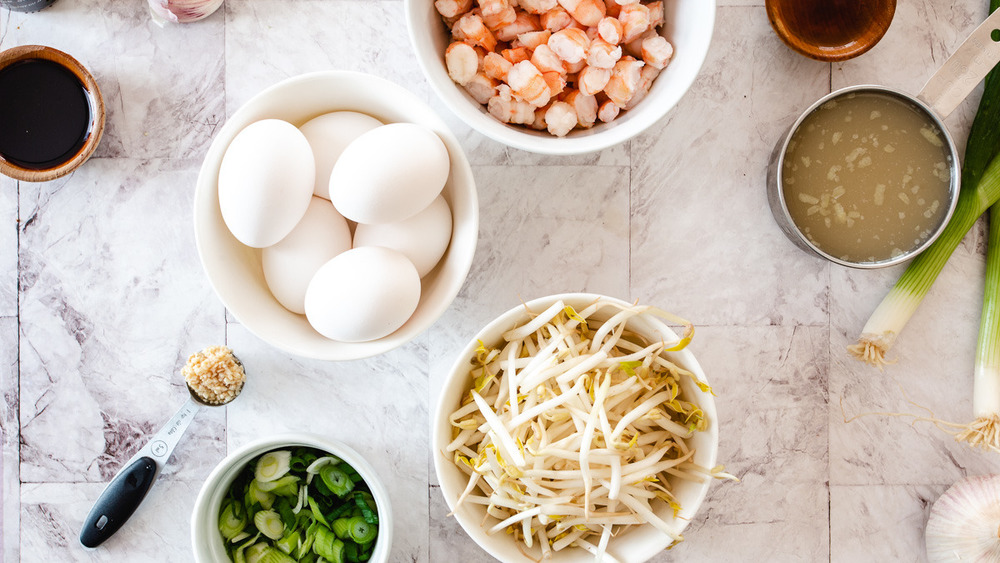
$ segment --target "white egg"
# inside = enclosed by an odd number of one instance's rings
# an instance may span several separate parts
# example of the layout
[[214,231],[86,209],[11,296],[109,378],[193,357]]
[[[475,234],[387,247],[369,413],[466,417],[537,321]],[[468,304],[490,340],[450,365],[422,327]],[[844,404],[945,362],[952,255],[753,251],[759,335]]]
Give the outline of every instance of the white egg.
[[400,222],[375,224],[357,224],[354,236],[354,246],[380,246],[400,251],[414,264],[421,278],[427,275],[440,260],[449,244],[452,228],[452,218],[450,209],[444,198],[439,195],[429,206],[415,215]]
[[221,163],[218,180],[218,190],[221,213],[228,228],[239,241],[250,247],[261,248],[275,244],[289,233],[301,219],[309,205],[314,185],[315,165],[312,151],[304,135],[292,124],[276,119],[265,119],[251,124],[238,133],[228,147]]
[[352,111],[339,111],[321,115],[310,120],[299,127],[312,148],[316,164],[316,175],[313,193],[317,196],[329,199],[329,191],[330,175],[335,163],[345,148],[360,135],[382,125],[381,121],[365,114]]
[[389,335],[405,324],[416,309],[420,296],[420,279],[414,266],[405,256],[397,251],[380,247],[362,247],[347,251],[330,260],[318,270],[308,286],[305,298],[305,310],[308,321],[319,333],[328,338],[346,342],[361,342],[373,340]]
[[318,269],[329,260],[351,248],[351,234],[346,220],[335,209],[329,201],[318,197],[313,197],[304,216],[289,234],[276,244],[261,250],[262,264],[265,280],[273,296],[287,309],[298,314],[305,314],[305,294],[310,281]]
[[344,150],[333,169],[330,180],[330,198],[339,212],[347,218],[362,223],[372,224],[402,221],[427,207],[441,191],[448,179],[450,164],[447,148],[437,134],[423,126],[406,123],[393,123],[376,128],[360,136]]

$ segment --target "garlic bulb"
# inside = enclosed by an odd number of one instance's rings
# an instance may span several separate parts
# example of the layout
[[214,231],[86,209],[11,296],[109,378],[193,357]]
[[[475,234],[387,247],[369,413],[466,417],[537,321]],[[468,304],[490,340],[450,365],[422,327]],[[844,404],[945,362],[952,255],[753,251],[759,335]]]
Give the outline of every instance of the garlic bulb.
[[928,558],[931,563],[963,561],[976,561],[993,562],[1000,561],[1000,474],[969,477],[953,485],[934,503],[926,526],[925,537]]

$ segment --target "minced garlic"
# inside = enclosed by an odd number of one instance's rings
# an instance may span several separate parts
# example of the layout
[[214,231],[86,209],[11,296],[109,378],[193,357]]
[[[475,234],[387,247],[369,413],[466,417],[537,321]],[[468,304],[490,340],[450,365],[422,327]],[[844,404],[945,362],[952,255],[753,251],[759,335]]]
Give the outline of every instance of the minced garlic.
[[242,365],[233,354],[232,350],[223,346],[210,346],[201,351],[191,355],[182,370],[185,380],[194,393],[205,403],[216,405],[226,404],[236,398],[242,389],[245,379],[245,372]]

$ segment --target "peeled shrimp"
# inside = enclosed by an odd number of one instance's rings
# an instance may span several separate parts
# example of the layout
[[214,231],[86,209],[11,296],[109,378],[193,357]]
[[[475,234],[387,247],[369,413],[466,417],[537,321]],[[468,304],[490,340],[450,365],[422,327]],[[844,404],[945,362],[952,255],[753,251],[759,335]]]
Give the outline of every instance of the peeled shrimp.
[[641,4],[627,4],[622,7],[618,17],[622,24],[623,28],[622,43],[628,43],[638,38],[644,33],[650,29],[650,16],[649,9],[645,6]]
[[513,65],[507,74],[507,81],[514,95],[536,107],[546,106],[551,97],[551,92],[541,72],[529,61],[523,61]]
[[652,28],[660,27],[664,22],[664,6],[662,0],[657,0],[657,1],[646,4],[650,15],[650,24]]
[[551,96],[558,96],[565,88],[567,84],[567,81],[564,75],[558,72],[543,72],[543,77],[549,87]]
[[622,56],[622,50],[620,46],[614,45],[607,42],[599,38],[592,42],[586,59],[588,66],[604,69],[611,69]]
[[564,62],[559,58],[547,44],[536,47],[531,55],[531,63],[542,72],[558,72],[561,74],[566,74],[566,70]]
[[598,24],[597,28],[600,38],[609,44],[614,45],[618,45],[621,40],[623,32],[623,27],[621,22],[617,19],[613,17],[604,17]]
[[623,57],[615,66],[612,71],[612,75],[604,91],[610,100],[623,109],[637,91],[641,77],[641,70],[644,65],[643,61],[638,61],[631,57]]
[[653,81],[660,72],[660,69],[647,65],[642,68],[640,75],[640,80],[635,93],[625,106],[626,110],[631,109],[640,102],[648,93],[651,88]]
[[584,26],[595,26],[606,14],[606,7],[603,0],[558,0],[559,5],[563,7],[577,22]]
[[478,73],[468,82],[464,86],[466,90],[474,100],[481,104],[487,104],[490,98],[496,94],[498,83],[493,79],[487,76],[483,73]]
[[604,0],[605,5],[606,9],[606,16],[616,18],[618,17],[620,13],[621,5],[614,0]]
[[548,131],[552,134],[559,137],[564,136],[577,126],[578,120],[575,109],[570,105],[564,102],[557,101],[551,104],[544,117]]
[[559,31],[552,34],[547,43],[548,47],[562,60],[568,63],[577,63],[582,60],[586,59],[590,45],[590,41],[585,32],[576,28],[568,28]]
[[581,71],[578,75],[576,83],[579,91],[585,95],[595,95],[600,92],[607,86],[612,74],[612,70],[588,66]]
[[546,29],[541,31],[534,31],[521,33],[511,45],[520,46],[530,50],[535,50],[538,46],[546,44],[552,33]]
[[518,11],[511,6],[508,6],[498,13],[488,15],[484,14],[481,16],[487,28],[496,33],[501,29],[515,22],[517,17]]
[[527,124],[532,124],[535,120],[535,107],[528,103],[514,98],[511,94],[511,90],[507,85],[503,85],[498,89],[498,93],[488,101],[487,106],[489,113],[499,120],[506,123]]
[[582,59],[575,63],[565,63],[566,71],[568,75],[574,75],[582,71],[587,65],[586,59]]
[[513,65],[512,63],[499,54],[491,52],[484,57],[482,64],[482,70],[485,75],[496,80],[505,80],[507,73]]
[[460,40],[464,40],[473,45],[477,45],[488,51],[493,51],[497,44],[496,39],[492,33],[487,27],[481,17],[477,14],[471,12],[462,16],[454,25],[452,29],[452,33],[453,37]]
[[434,3],[435,7],[440,14],[446,18],[456,18],[472,9],[473,0],[436,0]]
[[600,106],[597,114],[599,119],[603,122],[607,123],[612,121],[619,115],[621,108],[609,99],[602,104]]
[[557,0],[519,0],[518,3],[521,8],[529,13],[541,15],[555,8],[558,4]]
[[583,95],[578,89],[570,92],[564,97],[563,101],[573,107],[577,115],[578,123],[581,127],[588,128],[593,126],[597,120],[598,104],[595,96],[591,95]]
[[514,21],[496,30],[496,38],[501,41],[508,42],[515,40],[520,35],[525,33],[539,31],[541,27],[537,16],[519,10]]
[[531,57],[531,52],[527,49],[523,47],[516,47],[518,48],[505,49],[500,53],[503,57],[513,64],[530,59]]
[[540,15],[540,22],[544,29],[554,32],[570,27],[574,22],[573,17],[565,10],[559,6],[557,6],[551,10]]
[[648,65],[657,69],[661,69],[665,68],[673,54],[673,47],[664,37],[657,35],[643,39],[641,46],[642,59]]
[[450,44],[446,50],[445,55],[445,63],[450,78],[457,83],[463,86],[473,79],[479,70],[480,63],[478,54],[472,46],[464,42],[457,41]]

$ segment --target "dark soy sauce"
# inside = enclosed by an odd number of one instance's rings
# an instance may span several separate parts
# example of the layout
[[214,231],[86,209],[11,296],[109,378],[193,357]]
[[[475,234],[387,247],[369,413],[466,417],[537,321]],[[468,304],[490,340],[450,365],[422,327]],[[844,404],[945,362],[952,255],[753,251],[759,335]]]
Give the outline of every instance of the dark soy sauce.
[[92,118],[88,95],[80,80],[66,68],[49,60],[29,59],[0,70],[0,155],[10,163],[29,169],[40,170],[55,167],[69,160],[78,153],[89,135]]

